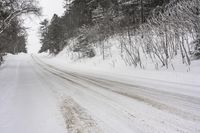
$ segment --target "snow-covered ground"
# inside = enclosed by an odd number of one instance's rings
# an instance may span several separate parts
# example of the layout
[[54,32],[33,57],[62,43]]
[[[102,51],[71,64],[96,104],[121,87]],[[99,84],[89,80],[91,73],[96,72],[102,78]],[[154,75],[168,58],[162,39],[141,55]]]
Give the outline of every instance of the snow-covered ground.
[[[71,59],[70,55],[67,54],[67,49],[64,49],[61,53],[56,56],[52,56],[45,53],[38,55],[40,59],[47,63],[55,66],[61,69],[66,69],[73,72],[86,73],[89,75],[93,75],[112,79],[129,83],[133,81],[135,85],[142,85],[147,87],[160,88],[160,84],[162,86],[162,90],[164,89],[170,91],[181,93],[188,95],[191,93],[195,96],[200,97],[199,93],[200,91],[200,70],[199,68],[200,64],[200,60],[193,61],[189,67],[181,63],[181,58],[176,60],[177,63],[173,66],[178,69],[174,70],[170,69],[166,70],[166,68],[161,68],[160,70],[156,70],[152,68],[146,69],[135,68],[132,66],[125,66],[124,62],[121,61],[120,57],[115,56],[109,59],[109,58],[103,61],[100,55],[93,58],[86,58],[80,59],[75,61]],[[117,65],[113,65],[112,63],[113,59]]]
[[65,125],[64,120],[60,112],[59,104],[53,94],[48,84],[43,81],[42,77],[38,73],[34,64],[29,55],[22,55],[16,56],[10,55],[7,57],[4,65],[0,67],[0,133],[66,133]]
[[200,133],[200,94],[199,69],[198,71],[199,62],[193,63],[195,72],[154,71],[154,70],[149,71],[132,69],[106,67],[90,66],[86,63],[77,63],[73,64],[68,62],[63,58],[55,58],[44,56],[24,55],[22,54],[17,56],[10,55],[6,58],[6,62],[0,69],[0,132],[5,133],[10,133],[14,132],[19,133],[57,133],[68,132],[75,133],[79,132],[84,133],[93,132],[122,133],[158,133],[162,132],[179,133]]

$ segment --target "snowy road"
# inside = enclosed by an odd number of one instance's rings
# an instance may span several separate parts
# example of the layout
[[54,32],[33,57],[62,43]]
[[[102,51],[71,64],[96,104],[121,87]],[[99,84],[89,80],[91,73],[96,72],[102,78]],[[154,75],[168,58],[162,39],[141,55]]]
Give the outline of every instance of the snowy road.
[[[143,84],[139,85],[135,85],[134,82],[128,83],[121,81],[117,81],[111,78],[88,74],[68,71],[63,69],[59,69],[55,66],[45,63],[35,56],[32,57],[28,55],[21,55],[17,56],[9,56],[3,67],[0,68],[0,133],[62,133],[66,132],[73,133],[80,133],[95,132],[99,133],[103,132],[112,133],[169,133],[200,133],[200,97],[192,95],[187,95],[170,91],[145,87]],[[194,92],[188,93],[193,94]]]

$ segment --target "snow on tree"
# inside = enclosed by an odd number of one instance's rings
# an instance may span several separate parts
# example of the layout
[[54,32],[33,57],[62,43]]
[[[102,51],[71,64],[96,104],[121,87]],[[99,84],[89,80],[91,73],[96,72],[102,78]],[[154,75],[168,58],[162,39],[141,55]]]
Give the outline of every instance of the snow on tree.
[[0,0],[0,34],[6,29],[8,28],[11,23],[15,18],[20,16],[24,14],[31,14],[40,15],[40,8],[38,7],[38,3],[34,0]]

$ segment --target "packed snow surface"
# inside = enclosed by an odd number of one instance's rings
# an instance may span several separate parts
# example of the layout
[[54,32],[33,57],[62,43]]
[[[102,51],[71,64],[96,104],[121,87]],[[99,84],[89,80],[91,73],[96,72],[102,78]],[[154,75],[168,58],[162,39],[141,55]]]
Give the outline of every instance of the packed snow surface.
[[16,56],[10,55],[7,56],[4,65],[0,67],[0,133],[68,133],[100,133],[104,132],[109,133],[170,133],[200,133],[200,83],[198,80],[200,79],[198,71],[194,73],[180,72],[170,72],[160,71],[162,72],[135,70],[136,71],[122,70],[116,70],[97,68],[82,65],[71,65],[63,60],[49,58],[42,56],[38,56],[22,54]]
[[13,56],[11,55],[6,58],[6,62],[0,69],[0,133],[66,133],[64,123],[64,119],[60,113],[58,103],[48,84],[44,80],[40,75],[36,65],[31,59],[30,56],[21,54],[23,55]]

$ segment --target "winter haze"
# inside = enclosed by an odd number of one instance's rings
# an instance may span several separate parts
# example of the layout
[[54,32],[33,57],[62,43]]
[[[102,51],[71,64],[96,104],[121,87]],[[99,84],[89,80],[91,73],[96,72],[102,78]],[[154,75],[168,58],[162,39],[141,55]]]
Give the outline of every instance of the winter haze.
[[27,44],[28,52],[31,53],[37,53],[39,50],[41,46],[39,39],[38,28],[39,30],[39,24],[42,20],[46,18],[50,20],[54,14],[62,15],[64,11],[63,6],[64,1],[62,0],[40,0],[39,2],[41,7],[43,8],[42,11],[42,17],[32,17],[34,16],[25,19],[25,26],[29,28],[28,33],[29,34],[28,39],[28,46]]
[[38,4],[36,0],[0,0],[0,133],[200,133],[200,0],[58,0],[40,0]]

